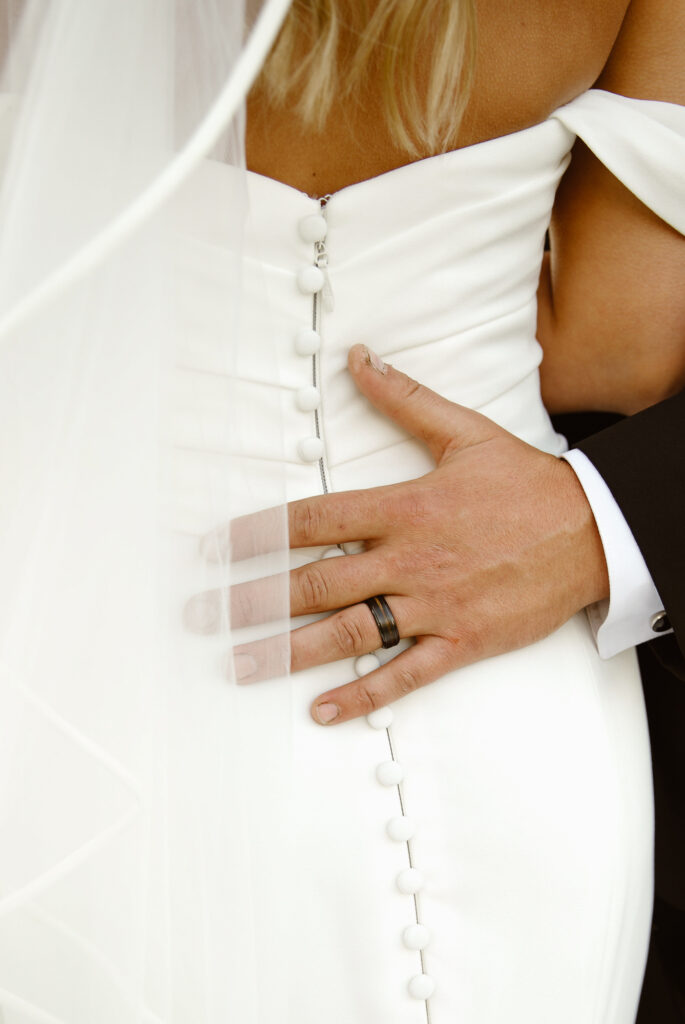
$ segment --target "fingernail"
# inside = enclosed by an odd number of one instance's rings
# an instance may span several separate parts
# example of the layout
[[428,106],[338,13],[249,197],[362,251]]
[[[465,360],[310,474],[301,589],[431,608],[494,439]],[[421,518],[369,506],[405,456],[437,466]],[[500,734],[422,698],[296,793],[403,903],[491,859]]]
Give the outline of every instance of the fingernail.
[[204,633],[214,632],[218,628],[220,615],[220,606],[215,597],[207,595],[198,595],[187,602],[184,611],[184,621],[187,628],[195,632]]
[[234,667],[236,680],[241,681],[247,681],[248,677],[254,675],[257,669],[257,661],[253,656],[246,654],[234,654]]
[[333,703],[321,703],[315,707],[316,716],[320,723],[321,724],[327,724],[337,718],[340,712],[339,707]]
[[387,366],[380,357],[372,350],[366,347],[367,359],[370,365],[377,371],[383,374],[387,374]]
[[219,562],[220,558],[218,539],[215,533],[211,533],[201,537],[199,545],[199,553],[201,558],[206,561],[211,563],[215,563]]
[[206,534],[200,539],[199,546],[199,556],[209,564],[219,564],[230,559],[230,543],[222,530],[216,529]]

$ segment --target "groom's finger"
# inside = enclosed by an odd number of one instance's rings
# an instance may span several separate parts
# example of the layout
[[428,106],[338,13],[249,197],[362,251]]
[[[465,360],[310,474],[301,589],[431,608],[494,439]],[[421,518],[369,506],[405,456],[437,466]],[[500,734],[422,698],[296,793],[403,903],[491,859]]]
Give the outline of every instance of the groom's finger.
[[[294,672],[347,658],[358,657],[378,650],[381,644],[378,626],[368,606],[364,603],[358,603],[320,620],[295,630],[290,634],[291,654],[291,670]],[[415,635],[420,629],[415,601],[390,594],[387,599],[401,638]]]
[[[366,552],[362,554],[314,561],[291,571],[289,578],[290,597],[289,610],[292,617],[340,609],[364,600],[379,592],[393,591],[393,582],[386,563],[378,552]],[[209,590],[196,594],[187,601],[183,612],[184,623],[190,631],[207,635],[221,632],[228,628],[241,628],[283,618],[285,600],[284,579],[283,574],[235,584],[228,589]]]
[[200,556],[211,564],[234,562],[290,547],[303,547],[372,539],[377,536],[382,526],[386,498],[398,485],[388,485],[382,487],[342,492],[338,494],[319,495],[238,517],[204,535],[200,542]]
[[373,551],[336,558],[324,558],[307,564],[290,572],[290,611],[292,617],[340,609],[366,599],[379,592],[393,592],[394,586],[387,561],[381,557],[380,548]]
[[285,549],[288,545],[288,525],[286,505],[280,505],[237,517],[216,527],[201,537],[199,548],[201,557],[210,564],[226,564]]
[[416,644],[404,651],[381,667],[344,686],[331,690],[317,698],[312,705],[311,713],[316,723],[324,725],[335,725],[375,711],[417,689],[434,681],[456,666],[455,652],[451,644],[436,637],[419,637]]
[[489,439],[499,431],[496,425],[484,416],[448,400],[384,362],[364,345],[355,345],[349,350],[348,367],[360,391],[373,403],[376,408],[428,446],[437,463],[447,448],[462,449]]
[[359,541],[375,540],[386,533],[389,518],[393,515],[392,498],[402,485],[390,485],[381,487],[322,495],[291,502],[288,506],[288,526],[290,548],[296,548]]
[[[282,635],[244,644],[234,650],[233,661],[229,660],[227,667],[234,672],[236,681],[242,684],[252,683],[348,658],[355,658],[378,650],[380,643],[378,627],[366,604],[358,604],[291,632],[287,638]],[[416,627],[416,606],[408,599],[391,596],[389,600],[401,637],[409,636]]]

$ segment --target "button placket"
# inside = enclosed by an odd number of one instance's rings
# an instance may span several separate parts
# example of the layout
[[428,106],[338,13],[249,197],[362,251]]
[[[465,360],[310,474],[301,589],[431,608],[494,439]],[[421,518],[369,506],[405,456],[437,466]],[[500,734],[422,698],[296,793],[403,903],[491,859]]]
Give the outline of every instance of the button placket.
[[[402,934],[402,941],[406,949],[419,953],[421,972],[408,980],[407,989],[411,997],[426,1002],[435,991],[435,982],[424,970],[423,950],[430,944],[430,930],[419,921],[418,895],[424,887],[425,882],[423,874],[414,866],[410,841],[416,833],[416,824],[405,812],[401,783],[405,778],[403,766],[396,760],[392,736],[390,731],[394,715],[391,707],[386,706],[371,712],[365,719],[372,729],[386,732],[392,760],[380,763],[376,768],[376,777],[380,785],[397,788],[401,814],[389,819],[386,825],[386,833],[391,840],[405,843],[407,849],[408,867],[399,872],[395,880],[397,889],[403,894],[413,897],[416,920],[405,928]],[[355,660],[355,671],[358,679],[379,668],[382,663],[376,654],[365,654]]]
[[[321,392],[319,386],[319,361],[322,344],[320,325],[322,304],[332,310],[332,295],[327,274],[328,256],[325,246],[328,225],[324,214],[327,199],[321,200],[321,212],[302,217],[297,226],[302,240],[314,246],[315,255],[314,264],[299,269],[295,282],[302,295],[312,296],[312,324],[310,328],[302,327],[295,336],[294,347],[298,355],[311,358],[312,374],[311,383],[296,390],[294,401],[299,412],[314,414],[315,435],[301,438],[297,446],[299,457],[306,462],[320,462],[323,492],[327,494],[328,488],[324,459],[325,451],[320,422]],[[430,941],[430,931],[419,921],[418,894],[424,886],[423,874],[413,865],[411,843],[416,831],[416,823],[404,813],[401,785],[404,778],[403,768],[395,756],[390,729],[393,719],[392,708],[384,707],[370,713],[366,718],[369,727],[380,732],[385,730],[390,750],[390,758],[376,766],[376,779],[381,786],[397,789],[401,813],[386,821],[386,834],[391,841],[406,844],[408,867],[399,872],[395,880],[397,890],[413,899],[415,920],[404,928],[402,939],[405,948],[419,954],[421,972],[408,980],[407,989],[412,998],[427,1001],[435,989],[434,981],[424,972],[423,951]],[[355,673],[359,678],[380,667],[381,663],[376,654],[365,654],[355,660]],[[346,553],[338,547],[329,547],[322,552],[321,558],[333,557]]]

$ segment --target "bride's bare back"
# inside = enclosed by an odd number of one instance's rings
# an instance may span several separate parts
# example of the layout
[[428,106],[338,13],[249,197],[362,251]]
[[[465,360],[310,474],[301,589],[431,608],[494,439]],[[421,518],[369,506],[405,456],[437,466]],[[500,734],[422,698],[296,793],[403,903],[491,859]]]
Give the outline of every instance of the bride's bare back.
[[[593,85],[607,62],[628,6],[628,0],[565,0],[551,5],[547,0],[512,0],[504,5],[498,0],[478,0],[477,62],[474,84],[457,145],[461,147],[519,130],[544,119],[551,111]],[[361,104],[335,106],[322,134],[303,128],[295,113],[271,110],[253,98],[249,107],[247,145],[248,167],[314,195],[332,193],[349,184],[372,177],[416,159],[391,141],[379,99],[381,92],[379,81],[371,81]]]

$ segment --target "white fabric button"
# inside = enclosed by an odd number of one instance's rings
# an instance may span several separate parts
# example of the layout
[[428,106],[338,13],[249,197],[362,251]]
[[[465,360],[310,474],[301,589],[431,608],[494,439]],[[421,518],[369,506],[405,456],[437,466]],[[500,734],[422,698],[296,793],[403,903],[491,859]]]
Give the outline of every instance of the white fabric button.
[[297,447],[300,458],[305,462],[316,462],[322,457],[324,450],[323,441],[319,438],[313,436],[300,440]]
[[402,766],[396,761],[387,761],[377,766],[376,773],[376,778],[383,786],[391,786],[398,785],[402,780],[404,776]]
[[311,412],[319,408],[321,400],[321,396],[318,388],[314,386],[310,386],[299,389],[296,393],[295,400],[298,410],[305,412]]
[[327,223],[324,217],[320,214],[314,214],[301,219],[298,226],[300,235],[304,241],[312,243],[323,241],[327,233]]
[[435,982],[431,976],[424,974],[420,974],[413,977],[410,981],[408,987],[410,995],[416,999],[425,1000],[431,997],[435,989]]
[[396,883],[399,890],[404,894],[411,895],[418,893],[423,888],[424,880],[422,873],[417,868],[408,868],[403,871],[397,876]]
[[[370,653],[361,656],[356,659],[354,665],[355,672],[358,677],[362,677],[379,668],[381,663],[376,655]],[[380,712],[386,709],[379,709]],[[373,712],[370,714],[375,714],[378,712]]]
[[302,329],[297,334],[295,340],[295,349],[298,355],[305,356],[310,356],[318,352],[321,346],[321,339],[319,333],[311,329]]
[[386,831],[389,837],[394,840],[399,842],[408,840],[415,834],[416,828],[415,823],[409,818],[405,816],[399,816],[389,820],[386,826]]
[[372,712],[366,716],[367,723],[373,728],[379,730],[387,729],[391,725],[393,718],[393,713],[390,707],[383,707]]
[[344,556],[345,552],[339,548],[335,546],[324,549],[320,556],[320,559],[325,559],[340,556]]
[[358,554],[363,553],[366,549],[366,545],[364,541],[349,541],[345,542],[346,552],[348,554]]
[[403,942],[406,948],[414,951],[420,951],[426,948],[430,941],[430,932],[428,928],[422,924],[416,923],[405,928],[402,936]]
[[299,271],[297,277],[297,283],[298,287],[303,294],[311,295],[318,292],[322,289],[324,282],[324,275],[322,270],[317,267],[312,265],[304,268]]

